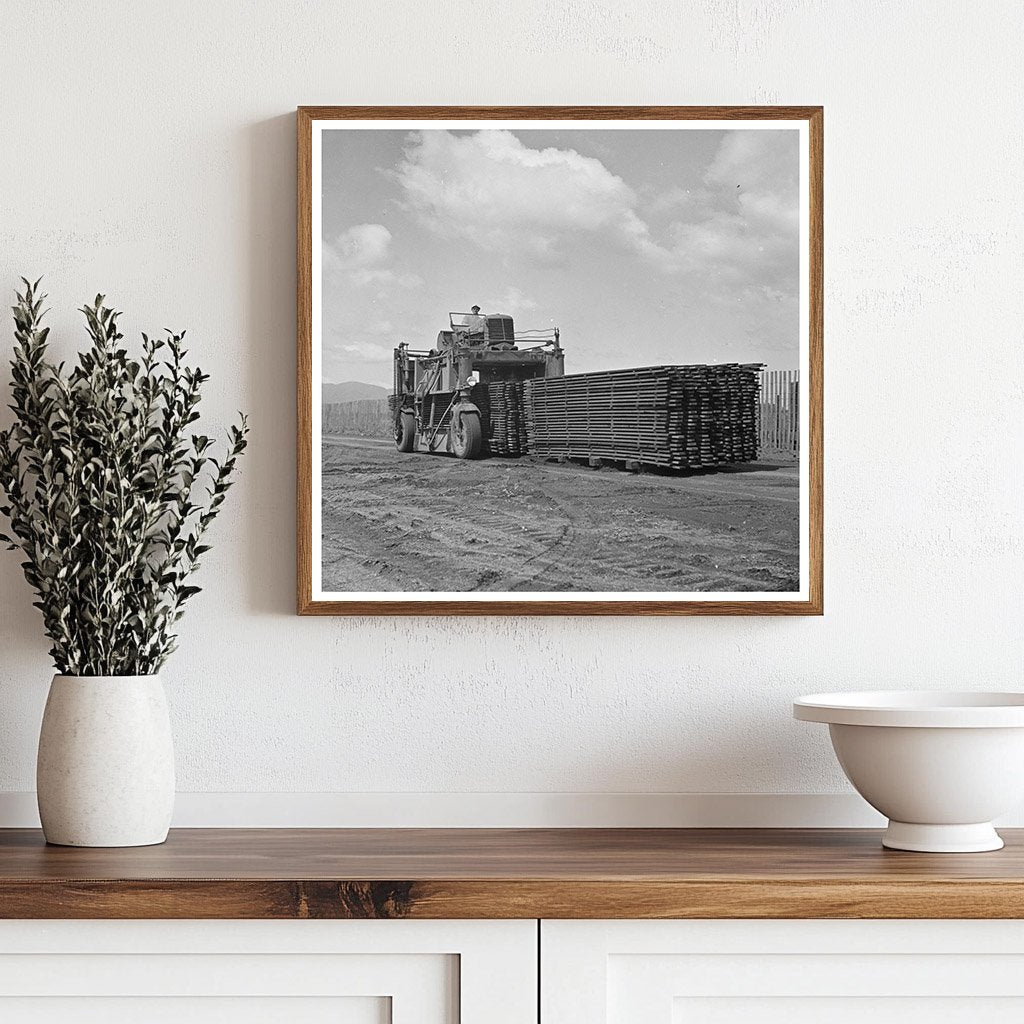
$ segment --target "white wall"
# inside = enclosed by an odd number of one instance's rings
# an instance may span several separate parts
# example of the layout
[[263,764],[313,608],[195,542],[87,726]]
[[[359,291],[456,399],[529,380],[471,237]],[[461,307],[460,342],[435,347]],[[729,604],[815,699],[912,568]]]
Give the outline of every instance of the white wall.
[[[1017,68],[1024,9],[1019,3],[609,0],[571,3],[479,0],[448,2],[75,2],[3,0],[0,39],[0,291],[10,297],[19,275],[45,274],[60,348],[81,340],[76,307],[102,289],[124,313],[125,333],[188,326],[195,358],[212,374],[207,425],[224,424],[239,406],[252,412],[252,444],[174,658],[167,670],[182,791],[276,793],[393,792],[801,794],[847,792],[822,728],[790,721],[788,701],[799,692],[876,686],[997,688],[1021,686],[1022,257],[1022,80]],[[824,104],[826,109],[826,614],[823,619],[359,620],[294,617],[294,107],[300,104],[421,103]],[[32,790],[34,746],[50,671],[36,611],[13,554],[0,552],[0,791]],[[344,817],[345,801],[287,798],[182,802],[208,818],[283,820],[299,805]],[[530,801],[454,799],[449,810],[520,808],[509,820],[530,821]],[[782,805],[755,799],[739,805],[752,815]],[[0,808],[30,816],[25,798],[9,798]],[[682,804],[647,801],[654,818]],[[854,800],[832,808],[856,818]]]

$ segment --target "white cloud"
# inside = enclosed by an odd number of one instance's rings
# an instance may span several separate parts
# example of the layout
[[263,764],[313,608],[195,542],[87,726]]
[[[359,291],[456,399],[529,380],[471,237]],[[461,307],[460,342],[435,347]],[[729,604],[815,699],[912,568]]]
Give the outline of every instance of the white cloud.
[[707,198],[705,190],[692,185],[689,187],[679,186],[668,189],[650,199],[647,205],[648,210],[654,214],[672,213],[677,215],[698,207]]
[[341,346],[341,350],[360,359],[370,362],[390,362],[393,357],[393,347],[388,347],[372,342],[354,342]]
[[796,186],[798,173],[798,136],[795,130],[780,131],[744,130],[740,129],[726,133],[705,175],[705,182],[740,188],[747,191],[774,191],[784,186]]
[[443,237],[464,238],[487,251],[500,252],[515,249],[535,257],[556,258],[564,253],[566,240],[580,233],[601,233],[627,249],[640,250],[650,243],[647,227],[635,212],[637,194],[620,178],[609,171],[601,161],[569,149],[531,149],[507,130],[485,130],[461,137],[440,130],[415,133],[395,174],[407,204],[427,227]]
[[[467,136],[432,130],[413,134],[395,174],[407,206],[426,227],[443,237],[463,239],[489,252],[516,252],[555,261],[581,244],[583,236],[600,236],[622,251],[633,253],[660,272],[743,276],[761,271],[774,278],[771,261],[795,262],[798,220],[796,136],[792,132],[728,131],[701,181],[676,186],[655,197],[644,196],[644,207],[660,225],[657,235],[640,213],[639,194],[600,161],[571,149],[531,149],[508,130],[482,130]],[[515,305],[509,293],[501,304]]]
[[728,277],[757,278],[777,292],[779,283],[786,280],[788,290],[795,293],[799,220],[798,154],[796,133],[743,130],[727,132],[703,177],[703,185],[684,196],[677,192],[671,198],[677,214],[668,230],[670,241],[663,254],[665,267],[692,271],[701,269]]
[[538,303],[526,295],[517,287],[509,286],[500,297],[485,300],[483,306],[484,312],[508,313],[513,315],[517,313],[527,312],[538,308]]
[[325,241],[322,248],[322,260],[325,273],[340,274],[358,288],[372,284],[384,286],[395,284],[405,287],[416,287],[423,282],[417,275],[396,272],[386,265],[390,257],[392,234],[388,228],[380,224],[358,224],[344,231],[332,241]]
[[334,242],[333,248],[340,266],[347,268],[359,268],[382,263],[388,256],[392,235],[388,228],[380,224],[360,224],[352,227],[341,233]]

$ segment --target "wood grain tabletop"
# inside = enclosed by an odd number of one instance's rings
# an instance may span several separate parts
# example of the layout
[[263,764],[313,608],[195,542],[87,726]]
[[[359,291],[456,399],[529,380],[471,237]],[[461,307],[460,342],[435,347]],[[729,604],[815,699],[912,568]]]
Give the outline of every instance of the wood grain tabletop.
[[162,846],[122,849],[84,849],[48,846],[38,830],[0,830],[0,918],[1010,918],[1024,918],[1024,830],[1003,830],[1007,848],[996,853],[941,855],[883,850],[876,830],[685,829],[177,829]]

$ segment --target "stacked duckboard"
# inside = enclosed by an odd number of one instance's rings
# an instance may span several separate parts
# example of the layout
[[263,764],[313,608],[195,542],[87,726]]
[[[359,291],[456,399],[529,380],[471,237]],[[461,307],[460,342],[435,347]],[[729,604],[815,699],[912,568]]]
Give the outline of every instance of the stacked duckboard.
[[515,457],[527,454],[527,442],[523,403],[523,382],[509,379],[473,386],[470,399],[481,409],[488,434],[488,447],[491,455]]
[[642,464],[676,470],[702,469],[757,459],[758,446],[758,397],[760,364],[719,364],[715,365],[662,366],[569,375],[565,377],[530,380],[523,385],[523,406],[528,453],[536,457],[598,458]]

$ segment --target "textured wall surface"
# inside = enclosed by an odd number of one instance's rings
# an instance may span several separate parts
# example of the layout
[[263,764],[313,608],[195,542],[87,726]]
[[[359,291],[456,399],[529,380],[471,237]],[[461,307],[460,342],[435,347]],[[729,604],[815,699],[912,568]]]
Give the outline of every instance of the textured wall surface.
[[[1024,9],[1018,2],[949,3],[612,0],[570,3],[480,0],[435,4],[276,0],[115,4],[4,1],[0,54],[0,288],[10,295],[19,275],[46,275],[57,347],[69,351],[83,336],[74,309],[101,289],[125,313],[126,334],[187,326],[195,359],[215,378],[206,405],[207,427],[225,424],[239,406],[252,412],[252,448],[221,523],[175,657],[165,673],[177,738],[182,791],[306,791],[826,793],[845,789],[822,729],[790,721],[788,701],[799,692],[880,686],[994,688],[1022,685],[1022,317],[1022,81],[1017,64]],[[826,110],[826,603],[824,619],[302,620],[294,616],[294,107],[302,103],[574,103],[824,103]],[[0,553],[0,792],[30,791],[38,726],[50,671],[36,611],[13,554]]]

